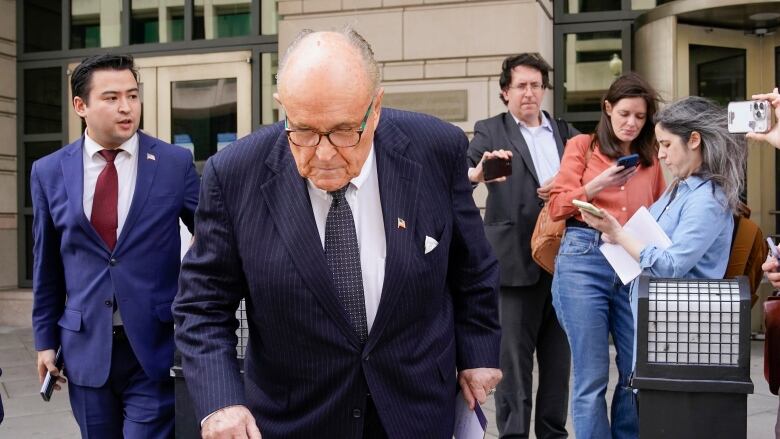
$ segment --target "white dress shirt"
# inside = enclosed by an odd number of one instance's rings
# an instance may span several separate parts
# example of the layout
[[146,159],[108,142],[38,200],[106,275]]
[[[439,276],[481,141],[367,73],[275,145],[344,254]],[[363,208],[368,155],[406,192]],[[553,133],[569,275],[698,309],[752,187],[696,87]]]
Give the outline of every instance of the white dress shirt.
[[536,127],[530,127],[513,115],[512,116],[518,125],[521,132],[529,149],[537,176],[539,180],[539,184],[542,185],[548,180],[556,175],[560,167],[560,160],[552,126],[550,120],[540,111],[541,125]]
[[[351,180],[345,196],[353,215],[360,252],[361,269],[366,308],[367,328],[370,333],[379,306],[384,278],[386,251],[386,241],[374,148],[373,145],[359,175]],[[311,181],[307,179],[307,185],[315,220],[323,248],[325,240],[325,226],[332,199],[332,196],[325,191],[316,187]]]
[[[117,239],[120,235],[132,202],[137,178],[139,141],[137,133],[119,147],[123,150],[116,157],[114,162],[118,178],[118,195],[117,212],[118,218]],[[91,218],[92,208],[97,180],[99,175],[106,166],[106,160],[98,153],[105,148],[96,142],[85,132],[83,155],[84,178],[83,203],[84,213],[89,221]],[[122,325],[121,317],[118,307],[113,317],[113,325]]]

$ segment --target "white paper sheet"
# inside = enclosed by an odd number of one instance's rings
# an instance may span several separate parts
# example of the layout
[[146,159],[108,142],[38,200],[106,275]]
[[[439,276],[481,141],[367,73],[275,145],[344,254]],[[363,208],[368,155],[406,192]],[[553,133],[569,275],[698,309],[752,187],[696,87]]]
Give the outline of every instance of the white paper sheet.
[[[671,245],[671,241],[667,235],[645,207],[641,207],[629,220],[624,226],[624,230],[639,241],[644,245],[654,245],[661,249],[666,249]],[[607,260],[619,276],[624,285],[629,283],[642,273],[639,263],[620,245],[604,243],[599,248]]]
[[459,391],[456,396],[456,406],[454,436],[455,439],[484,439],[487,427],[487,421],[478,403],[475,406],[475,410],[470,410],[461,393]]

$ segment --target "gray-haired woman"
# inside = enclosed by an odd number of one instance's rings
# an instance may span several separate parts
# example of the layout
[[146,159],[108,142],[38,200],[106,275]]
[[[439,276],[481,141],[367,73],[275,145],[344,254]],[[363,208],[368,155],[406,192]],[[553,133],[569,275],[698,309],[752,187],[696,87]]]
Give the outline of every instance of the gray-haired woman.
[[[639,262],[645,273],[655,277],[723,279],[729,258],[733,227],[733,218],[740,203],[739,199],[744,183],[744,168],[746,153],[744,141],[727,132],[727,112],[711,101],[698,97],[688,97],[669,105],[656,115],[656,136],[659,147],[658,157],[667,167],[675,179],[662,197],[651,206],[650,212],[673,242],[667,249],[661,249],[653,245],[645,245],[625,232],[618,222],[607,212],[602,219],[582,210],[583,218],[589,225],[602,232],[604,240],[619,244]],[[632,300],[635,309],[635,294]]]

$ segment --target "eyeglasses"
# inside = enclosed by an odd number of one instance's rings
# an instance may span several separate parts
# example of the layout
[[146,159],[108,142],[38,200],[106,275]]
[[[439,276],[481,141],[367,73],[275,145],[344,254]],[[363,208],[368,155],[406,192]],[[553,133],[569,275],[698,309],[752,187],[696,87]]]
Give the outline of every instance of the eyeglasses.
[[312,130],[298,130],[289,128],[289,121],[285,118],[285,129],[289,141],[296,146],[305,148],[318,146],[323,136],[327,137],[329,142],[335,147],[344,148],[355,147],[360,141],[362,134],[365,129],[370,111],[373,106],[373,97],[370,103],[359,128],[346,130],[334,130],[323,132]]
[[537,82],[534,82],[530,83],[521,83],[513,86],[511,85],[507,87],[510,88],[515,88],[521,90],[521,91],[525,91],[529,89],[529,87],[532,92],[536,92],[544,88],[544,84]]

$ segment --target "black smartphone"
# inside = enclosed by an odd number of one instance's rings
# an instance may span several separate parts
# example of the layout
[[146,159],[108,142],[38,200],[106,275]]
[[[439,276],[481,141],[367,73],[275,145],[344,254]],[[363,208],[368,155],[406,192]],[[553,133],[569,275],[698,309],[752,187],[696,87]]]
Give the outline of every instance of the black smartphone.
[[622,166],[626,169],[634,167],[639,164],[639,155],[635,153],[628,155],[624,156],[617,159],[617,165]]
[[[54,386],[57,380],[50,372],[47,372],[42,386],[40,390],[40,394],[44,401],[49,401],[51,397],[54,390]],[[63,359],[61,353],[61,346],[57,351],[55,359],[55,365],[61,374],[63,370]]]
[[508,159],[496,158],[483,161],[483,176],[485,181],[489,181],[501,177],[508,176],[512,174],[511,158]]

